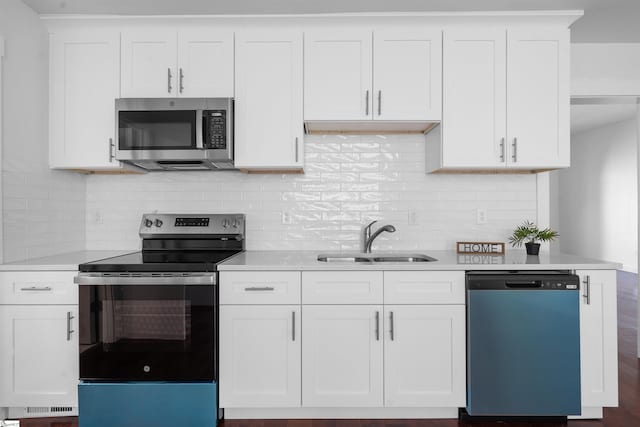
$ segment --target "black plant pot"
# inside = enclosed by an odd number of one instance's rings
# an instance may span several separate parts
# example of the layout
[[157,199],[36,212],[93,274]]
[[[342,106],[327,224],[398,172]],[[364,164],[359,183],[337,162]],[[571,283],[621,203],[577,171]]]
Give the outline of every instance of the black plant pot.
[[527,242],[526,244],[525,242],[527,256],[528,255],[538,255],[539,253],[540,248],[540,244],[538,243]]

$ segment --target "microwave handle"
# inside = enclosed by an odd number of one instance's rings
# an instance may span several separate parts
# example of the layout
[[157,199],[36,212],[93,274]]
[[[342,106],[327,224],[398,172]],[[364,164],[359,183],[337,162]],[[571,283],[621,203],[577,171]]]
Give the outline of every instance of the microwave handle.
[[203,125],[203,118],[204,110],[197,110],[196,113],[196,148],[200,149],[204,149],[203,135],[206,131]]

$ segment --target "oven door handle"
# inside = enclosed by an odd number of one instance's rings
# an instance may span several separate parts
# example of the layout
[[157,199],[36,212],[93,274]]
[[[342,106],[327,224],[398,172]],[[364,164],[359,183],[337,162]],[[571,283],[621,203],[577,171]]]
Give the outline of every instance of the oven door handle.
[[120,276],[116,277],[110,276],[91,276],[79,275],[74,278],[74,283],[81,285],[102,285],[106,286],[113,285],[202,285],[217,285],[216,273],[211,274],[191,275],[169,276]]

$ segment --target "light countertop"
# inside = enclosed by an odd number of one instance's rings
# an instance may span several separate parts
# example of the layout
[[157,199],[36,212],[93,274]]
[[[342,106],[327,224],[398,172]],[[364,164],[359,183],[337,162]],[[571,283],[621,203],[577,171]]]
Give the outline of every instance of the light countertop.
[[17,261],[3,264],[0,265],[0,271],[78,271],[78,265],[84,263],[121,255],[138,251],[135,249],[130,250],[113,250],[109,251],[103,250],[92,250],[72,252],[43,257]]
[[414,263],[400,262],[362,263],[346,261],[323,262],[317,261],[318,254],[332,251],[246,251],[232,257],[218,266],[219,271],[250,271],[345,270],[479,270],[550,270],[597,269],[608,270],[621,268],[622,264],[614,262],[596,260],[569,254],[551,253],[542,253],[538,256],[527,256],[524,249],[509,251],[503,256],[483,255],[460,255],[452,251],[413,251],[405,253],[418,253],[428,255],[438,260],[431,262],[418,262]]

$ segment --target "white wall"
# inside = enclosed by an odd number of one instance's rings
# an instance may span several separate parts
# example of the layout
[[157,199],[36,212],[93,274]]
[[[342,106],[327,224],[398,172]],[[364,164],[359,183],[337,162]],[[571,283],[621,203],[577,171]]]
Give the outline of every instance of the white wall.
[[637,246],[638,242],[637,131],[636,120],[629,120],[612,124],[579,134],[572,135],[571,146],[571,168],[557,172],[558,184],[558,212],[560,237],[559,242],[561,251],[600,259],[604,259],[624,263],[624,270],[637,271],[638,263]]
[[[249,249],[310,249],[345,250],[358,249],[360,227],[368,220],[376,219],[394,224],[398,231],[392,235],[386,234],[376,241],[377,249],[453,249],[456,240],[472,239],[505,241],[510,231],[525,218],[536,220],[536,175],[425,175],[425,143],[422,135],[382,136],[306,136],[306,175],[248,175],[237,172],[150,173],[146,175],[112,176],[89,176],[87,183],[87,248],[92,249],[136,248],[139,244],[138,229],[141,215],[146,212],[239,212],[247,214]],[[476,208],[487,208],[488,224],[476,225]],[[408,225],[409,211],[415,211],[417,225]]]
[[632,95],[640,96],[640,43],[573,43],[571,47],[571,96],[628,96]]
[[77,174],[48,170],[48,41],[47,32],[36,14],[19,0],[0,0],[0,33],[5,39],[5,54],[3,60],[3,106],[2,169],[3,249],[5,262],[84,248],[85,228],[85,178]]

